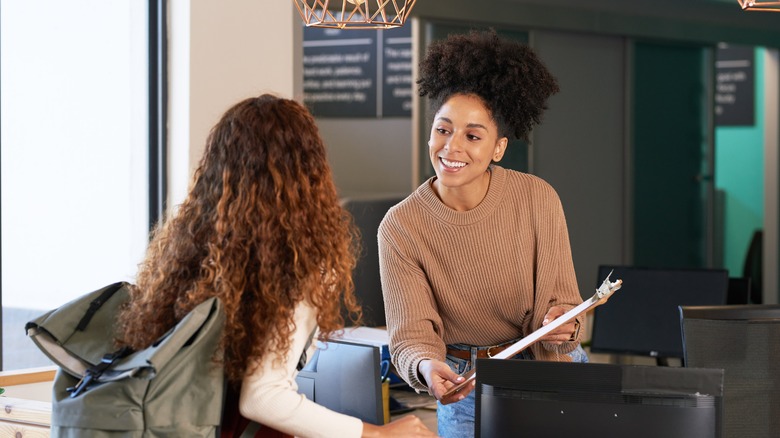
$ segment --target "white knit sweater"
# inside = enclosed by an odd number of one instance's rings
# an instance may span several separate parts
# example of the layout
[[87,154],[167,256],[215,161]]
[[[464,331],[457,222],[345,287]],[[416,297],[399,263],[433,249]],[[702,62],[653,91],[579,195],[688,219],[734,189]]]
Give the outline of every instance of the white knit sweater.
[[[242,383],[239,408],[244,417],[285,433],[307,438],[342,438],[361,437],[363,424],[360,419],[334,412],[307,399],[297,392],[298,388],[295,378],[297,374],[296,367],[310,335],[316,325],[316,310],[304,300],[296,306],[294,318],[295,325],[290,350],[282,366],[274,366],[274,354],[266,355],[254,374],[245,377]],[[312,358],[311,350],[307,357]]]

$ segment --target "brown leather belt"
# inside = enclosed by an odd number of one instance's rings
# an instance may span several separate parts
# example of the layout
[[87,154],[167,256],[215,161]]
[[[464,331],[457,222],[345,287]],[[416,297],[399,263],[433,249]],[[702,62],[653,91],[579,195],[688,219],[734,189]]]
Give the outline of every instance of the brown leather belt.
[[[476,358],[490,358],[494,356],[507,348],[513,344],[510,343],[477,350]],[[461,359],[467,360],[471,360],[471,350],[466,350],[452,349],[448,348],[446,351],[447,354]]]

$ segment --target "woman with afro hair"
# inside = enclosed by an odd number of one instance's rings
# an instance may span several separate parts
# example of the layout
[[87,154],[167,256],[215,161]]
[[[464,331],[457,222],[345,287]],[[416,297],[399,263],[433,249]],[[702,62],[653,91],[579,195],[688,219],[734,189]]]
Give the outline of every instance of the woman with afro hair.
[[[557,81],[528,46],[501,38],[493,30],[454,35],[431,44],[419,67],[419,95],[429,97],[434,114],[428,143],[429,156],[436,174],[400,203],[390,209],[381,224],[378,235],[381,277],[393,363],[403,379],[418,391],[426,390],[438,399],[438,432],[444,438],[468,437],[474,434],[474,404],[473,383],[456,393],[445,395],[450,388],[463,380],[460,375],[473,367],[476,358],[491,357],[582,302],[574,271],[566,223],[560,200],[553,188],[539,177],[498,167],[510,138],[528,139],[531,128],[540,122],[548,98],[558,91]],[[579,344],[582,315],[542,338],[520,357],[527,359],[562,361],[588,361]]]
[[[299,103],[267,94],[243,100],[228,109],[211,131],[190,192],[178,211],[155,230],[131,293],[131,300],[120,316],[121,343],[140,350],[151,344],[197,305],[211,297],[218,297],[225,308],[226,320],[221,340],[221,358],[215,358],[225,371],[229,384],[228,393],[240,394],[236,407],[244,417],[286,434],[304,437],[435,437],[417,417],[406,417],[383,426],[363,423],[360,419],[330,411],[298,394],[295,379],[297,365],[316,327],[323,340],[343,326],[342,303],[358,321],[360,311],[353,293],[352,270],[355,265],[355,228],[339,201],[323,143],[312,115]],[[222,426],[225,433],[243,419],[228,410],[226,417],[236,421]]]

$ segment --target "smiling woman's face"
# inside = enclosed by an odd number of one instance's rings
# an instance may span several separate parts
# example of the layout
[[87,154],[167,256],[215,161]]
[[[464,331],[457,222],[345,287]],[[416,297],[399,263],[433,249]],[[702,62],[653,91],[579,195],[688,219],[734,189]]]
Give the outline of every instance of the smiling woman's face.
[[492,161],[498,161],[502,158],[507,142],[507,137],[499,137],[498,129],[487,108],[479,97],[473,95],[457,94],[445,102],[436,113],[428,142],[430,158],[437,177],[434,188],[447,205],[447,192],[458,193],[458,197],[466,197],[478,204],[486,192],[489,184],[489,175],[486,171]]

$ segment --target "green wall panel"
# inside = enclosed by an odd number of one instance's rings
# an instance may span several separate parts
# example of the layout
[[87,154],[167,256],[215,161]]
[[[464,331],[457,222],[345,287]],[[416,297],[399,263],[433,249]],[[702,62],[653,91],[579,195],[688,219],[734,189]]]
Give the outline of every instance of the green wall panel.
[[716,127],[715,132],[715,180],[716,188],[723,193],[722,217],[723,225],[723,267],[729,270],[731,276],[741,276],[746,253],[753,233],[763,227],[764,203],[763,138],[764,126],[764,80],[763,76],[764,60],[764,49],[756,47],[755,60],[755,124],[751,126],[734,126]]

